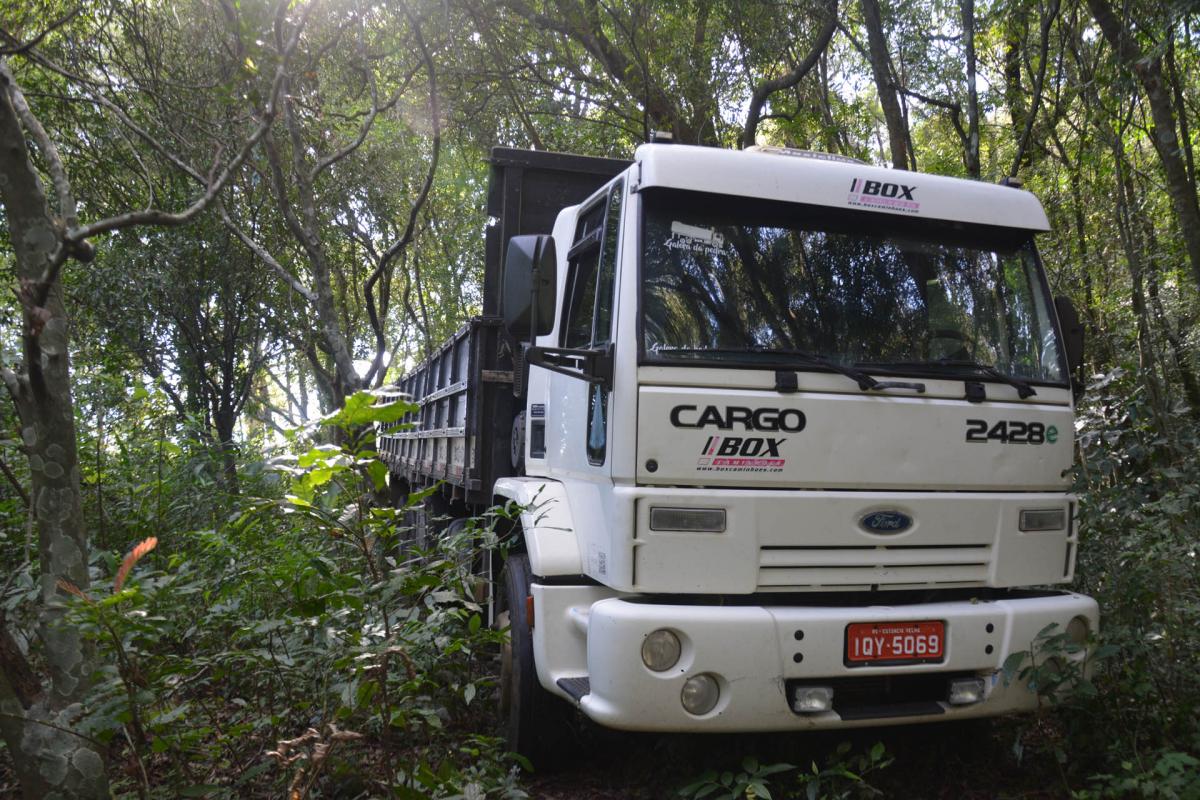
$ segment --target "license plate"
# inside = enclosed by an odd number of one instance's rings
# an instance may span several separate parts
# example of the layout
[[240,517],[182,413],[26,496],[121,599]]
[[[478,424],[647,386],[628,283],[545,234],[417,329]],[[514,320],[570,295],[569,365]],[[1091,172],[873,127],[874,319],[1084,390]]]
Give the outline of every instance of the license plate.
[[901,621],[903,622],[852,623],[847,626],[845,660],[848,665],[929,663],[943,661],[945,652],[945,625],[943,621]]

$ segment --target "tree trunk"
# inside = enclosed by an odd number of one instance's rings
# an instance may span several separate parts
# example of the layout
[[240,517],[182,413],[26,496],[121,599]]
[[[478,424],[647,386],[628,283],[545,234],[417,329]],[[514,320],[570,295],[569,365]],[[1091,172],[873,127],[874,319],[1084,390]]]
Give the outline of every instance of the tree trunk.
[[909,169],[909,161],[906,144],[908,136],[892,75],[887,41],[883,28],[881,12],[878,0],[861,0],[864,21],[868,36],[868,46],[872,71],[888,131],[893,166],[897,169]]
[[230,409],[221,409],[214,416],[214,424],[221,456],[223,481],[226,491],[234,496],[240,493],[239,481],[237,467],[237,446],[234,440],[234,429],[236,425],[237,415]]
[[1143,246],[1133,220],[1133,188],[1123,150],[1122,140],[1119,133],[1113,140],[1114,159],[1117,167],[1116,207],[1118,226],[1131,282],[1131,303],[1136,319],[1140,379],[1147,390],[1150,406],[1158,431],[1169,438],[1170,433],[1163,385],[1159,380],[1159,360],[1151,332],[1144,282]]
[[[1091,362],[1095,365],[1102,365],[1104,369],[1114,364],[1117,359],[1110,346],[1106,328],[1098,315],[1094,287],[1092,282],[1091,259],[1086,231],[1084,195],[1081,185],[1079,164],[1081,159],[1077,159],[1075,165],[1067,162],[1067,170],[1072,201],[1072,216],[1077,245],[1078,263],[1084,266],[1085,316],[1089,325],[1089,337],[1092,342],[1100,342],[1100,347],[1092,346]],[[1055,140],[1066,162],[1066,150],[1055,137]]]
[[107,798],[109,794],[103,760],[95,745],[70,731],[78,720],[93,664],[92,653],[78,627],[66,620],[65,594],[57,585],[61,579],[85,591],[88,586],[87,537],[82,517],[80,476],[67,347],[69,328],[57,280],[40,308],[33,303],[34,287],[39,283],[61,238],[26,146],[24,133],[7,89],[0,76],[0,194],[15,255],[24,323],[23,342],[27,376],[4,375],[16,406],[24,448],[30,463],[32,501],[39,539],[41,590],[39,633],[50,680],[46,690],[14,680],[13,662],[1,664],[0,709],[23,718],[19,721],[6,717],[2,730],[26,798]]
[[[1159,276],[1159,248],[1153,222],[1148,215],[1139,211],[1137,216],[1142,232],[1142,242],[1147,264],[1146,276],[1147,292],[1153,316],[1169,345],[1173,361],[1192,414],[1196,416],[1200,415],[1200,382],[1191,364],[1186,345],[1175,328],[1165,309],[1160,295]],[[1139,208],[1145,208],[1143,200],[1138,203]],[[1131,185],[1129,192],[1135,190]]]
[[981,178],[979,104],[976,83],[975,12],[974,0],[962,0],[961,9],[962,34],[966,74],[968,131],[964,159],[969,178],[977,179]]
[[1120,22],[1107,0],[1087,0],[1087,4],[1107,40],[1121,62],[1133,71],[1141,85],[1151,112],[1154,127],[1151,138],[1166,178],[1167,187],[1185,244],[1195,281],[1200,287],[1200,206],[1197,201],[1196,186],[1189,178],[1184,160],[1181,156],[1171,95],[1163,80],[1161,55],[1146,57],[1136,41],[1134,32]]
[[1026,120],[1025,95],[1026,90],[1023,84],[1021,69],[1022,44],[1028,32],[1024,13],[1014,15],[1007,23],[1009,27],[1006,31],[1004,58],[1004,73],[1005,100],[1007,104],[1014,143],[1020,141]]

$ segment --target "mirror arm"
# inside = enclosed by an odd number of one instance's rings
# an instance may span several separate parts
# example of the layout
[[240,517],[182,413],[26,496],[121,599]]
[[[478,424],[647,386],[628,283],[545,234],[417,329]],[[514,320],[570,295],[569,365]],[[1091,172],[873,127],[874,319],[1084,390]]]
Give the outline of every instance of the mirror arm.
[[613,376],[613,347],[610,343],[604,350],[534,347],[527,348],[525,355],[527,363],[570,377],[585,381],[590,384],[597,384],[607,391],[611,387]]

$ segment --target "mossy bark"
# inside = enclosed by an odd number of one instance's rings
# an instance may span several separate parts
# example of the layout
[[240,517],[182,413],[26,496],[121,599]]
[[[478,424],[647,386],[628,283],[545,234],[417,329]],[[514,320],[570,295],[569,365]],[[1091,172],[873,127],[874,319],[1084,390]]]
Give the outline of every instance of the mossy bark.
[[71,732],[79,719],[92,667],[92,653],[79,628],[66,618],[65,594],[57,585],[62,579],[85,591],[88,585],[87,536],[82,514],[80,476],[68,355],[69,325],[57,279],[40,306],[34,300],[36,288],[62,239],[26,145],[25,135],[5,84],[0,86],[0,195],[15,256],[23,318],[24,373],[5,375],[20,421],[22,445],[30,461],[31,499],[36,520],[40,558],[41,604],[38,634],[49,675],[44,687],[17,690],[4,665],[0,665],[0,706],[4,714],[1,728],[26,798],[107,798],[109,793],[102,755],[91,741]]

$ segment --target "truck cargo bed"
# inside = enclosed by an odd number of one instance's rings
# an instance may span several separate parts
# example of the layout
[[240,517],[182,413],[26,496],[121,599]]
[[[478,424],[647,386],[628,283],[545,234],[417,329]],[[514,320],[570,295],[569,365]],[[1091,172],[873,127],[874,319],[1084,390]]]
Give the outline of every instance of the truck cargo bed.
[[502,342],[503,332],[499,317],[476,317],[468,322],[426,360],[400,380],[395,388],[420,407],[398,423],[386,426],[379,439],[379,452],[393,474],[404,479],[414,491],[439,480],[453,488],[456,498],[472,504],[490,502],[493,481],[512,472],[508,445],[514,411],[512,359],[510,349]]
[[483,284],[483,315],[473,318],[393,387],[419,406],[419,410],[380,432],[378,447],[394,478],[407,493],[441,481],[449,498],[475,506],[491,505],[494,480],[514,473],[511,443],[514,417],[523,405],[524,386],[517,346],[502,326],[500,292],[505,244],[513,235],[550,233],[559,210],[580,202],[629,165],[621,160],[506,148],[492,149],[487,211],[492,223],[487,227]]

